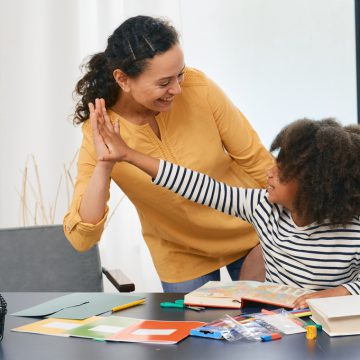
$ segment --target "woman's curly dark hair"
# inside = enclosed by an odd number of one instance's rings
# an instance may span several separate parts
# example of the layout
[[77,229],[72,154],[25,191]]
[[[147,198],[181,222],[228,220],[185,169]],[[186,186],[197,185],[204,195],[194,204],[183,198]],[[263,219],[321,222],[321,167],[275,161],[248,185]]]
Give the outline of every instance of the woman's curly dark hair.
[[113,76],[114,69],[120,69],[128,76],[134,78],[141,74],[146,69],[149,60],[153,58],[155,55],[163,53],[179,42],[178,34],[174,27],[164,20],[147,16],[137,16],[128,19],[120,25],[108,39],[106,51],[93,55],[84,67],[86,72],[82,79],[78,81],[74,93],[80,97],[75,109],[74,118],[74,123],[79,124],[87,119],[89,116],[88,102],[94,103],[96,98],[104,98],[107,106],[110,107],[115,104],[119,94],[120,89]]
[[319,224],[327,220],[332,224],[340,224],[345,225],[351,221],[353,217],[360,215],[360,126],[343,126],[334,119],[329,118],[318,121],[307,119],[298,120],[285,127],[277,136],[270,147],[270,151],[278,151],[277,161],[279,169],[280,181],[285,182],[295,179],[298,184],[299,188],[293,205],[296,212],[308,223],[315,222]]

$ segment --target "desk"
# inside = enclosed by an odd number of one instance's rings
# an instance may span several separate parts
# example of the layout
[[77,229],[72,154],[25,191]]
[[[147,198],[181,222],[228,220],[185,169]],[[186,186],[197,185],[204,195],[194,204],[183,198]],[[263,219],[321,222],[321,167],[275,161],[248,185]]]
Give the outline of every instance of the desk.
[[[137,360],[175,360],[179,359],[210,360],[264,359],[268,360],[343,359],[360,359],[360,336],[331,338],[324,333],[320,333],[316,341],[307,341],[304,334],[289,335],[278,341],[264,343],[256,342],[246,343],[190,337],[175,345],[161,345],[134,343],[121,343],[99,342],[90,339],[72,338],[64,338],[45,335],[11,332],[12,328],[36,321],[38,319],[10,316],[9,314],[57,297],[65,293],[2,293],[8,304],[8,314],[5,321],[4,339],[0,345],[0,360],[62,360],[66,359],[73,360],[110,360],[114,359]],[[158,305],[162,301],[171,301],[182,298],[183,294],[170,294],[156,293],[146,295],[146,304],[123,310],[120,315],[131,317],[147,319],[168,320],[195,320],[209,322],[226,314],[234,315],[238,314],[238,310],[211,309],[199,312],[188,309],[163,309]],[[243,311],[250,312],[256,312],[259,308],[246,306]]]

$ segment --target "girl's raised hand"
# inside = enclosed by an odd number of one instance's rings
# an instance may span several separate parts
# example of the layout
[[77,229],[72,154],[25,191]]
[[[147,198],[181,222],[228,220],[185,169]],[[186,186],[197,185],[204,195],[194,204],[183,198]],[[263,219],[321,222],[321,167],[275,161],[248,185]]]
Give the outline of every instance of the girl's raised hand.
[[96,99],[92,126],[94,134],[94,143],[95,141],[95,136],[99,136],[98,142],[99,152],[97,149],[97,153],[99,161],[103,161],[116,162],[125,160],[127,155],[131,150],[122,139],[120,135],[120,126],[117,120],[113,126],[107,113],[104,99]]

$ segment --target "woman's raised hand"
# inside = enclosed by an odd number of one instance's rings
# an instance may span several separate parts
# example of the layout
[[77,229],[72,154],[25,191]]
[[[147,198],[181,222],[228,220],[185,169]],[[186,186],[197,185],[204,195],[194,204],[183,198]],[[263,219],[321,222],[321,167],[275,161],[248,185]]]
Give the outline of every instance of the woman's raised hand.
[[130,149],[120,136],[120,126],[118,121],[113,125],[107,113],[104,99],[95,99],[95,105],[89,102],[90,117],[90,121],[93,133],[94,143],[95,148],[99,161],[106,161],[111,162],[124,161]]
[[98,123],[100,122],[100,115],[98,109],[98,105],[95,109],[95,106],[98,102],[98,99],[95,100],[95,105],[92,103],[88,103],[90,114],[90,122],[92,130],[93,136],[93,140],[95,149],[98,159],[102,158],[105,155],[109,153],[108,149],[105,144],[103,139],[99,131]]

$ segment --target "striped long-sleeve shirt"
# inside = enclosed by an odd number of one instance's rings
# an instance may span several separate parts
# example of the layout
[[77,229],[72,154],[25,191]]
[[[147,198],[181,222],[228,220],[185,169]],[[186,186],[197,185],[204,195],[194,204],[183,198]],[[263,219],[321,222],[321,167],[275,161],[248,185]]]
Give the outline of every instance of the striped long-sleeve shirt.
[[157,176],[153,180],[154,184],[162,186],[192,201],[208,206],[225,213],[242,219],[252,224],[258,234],[263,251],[266,271],[266,281],[285,284],[315,290],[319,290],[342,285],[352,294],[360,294],[360,217],[356,217],[345,227],[331,227],[327,224],[313,224],[302,227],[297,226],[292,219],[290,212],[284,207],[269,202],[266,189],[246,189],[233,187],[217,181],[204,174],[161,160]]

